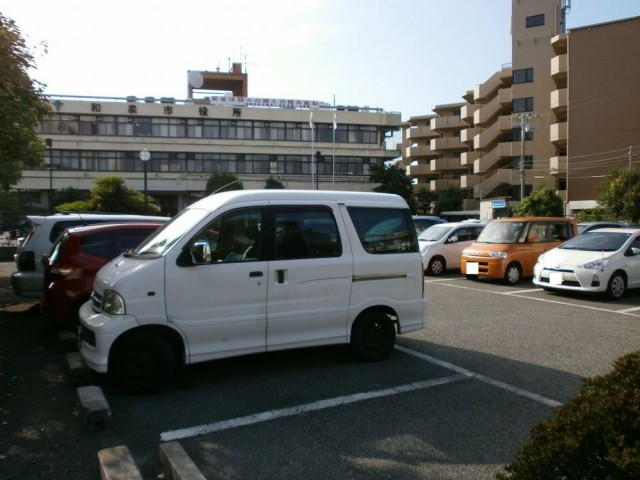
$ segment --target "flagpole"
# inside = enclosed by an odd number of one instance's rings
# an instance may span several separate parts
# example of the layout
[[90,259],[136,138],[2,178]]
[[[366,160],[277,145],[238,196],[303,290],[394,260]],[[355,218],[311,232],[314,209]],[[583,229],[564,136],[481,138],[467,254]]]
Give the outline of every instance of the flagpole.
[[336,137],[337,121],[337,117],[335,99],[335,93],[333,99],[333,133],[332,156],[332,186],[335,190],[335,145]]

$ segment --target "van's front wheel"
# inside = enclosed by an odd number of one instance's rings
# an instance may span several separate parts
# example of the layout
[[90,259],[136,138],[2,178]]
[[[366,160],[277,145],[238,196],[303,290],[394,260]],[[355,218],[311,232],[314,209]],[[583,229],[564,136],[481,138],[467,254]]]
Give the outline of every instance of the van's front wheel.
[[511,285],[515,285],[520,281],[522,273],[519,264],[513,262],[508,265],[505,271],[504,279],[507,284]]
[[110,358],[109,374],[118,388],[126,393],[139,394],[146,394],[153,393],[161,389],[172,377],[176,366],[176,359],[175,354],[169,343],[159,335],[146,332],[139,332],[124,338],[116,344]]
[[392,351],[395,343],[396,335],[395,327],[388,315],[381,312],[370,312],[357,319],[352,328],[351,344],[358,357],[365,361],[378,361],[387,357]]

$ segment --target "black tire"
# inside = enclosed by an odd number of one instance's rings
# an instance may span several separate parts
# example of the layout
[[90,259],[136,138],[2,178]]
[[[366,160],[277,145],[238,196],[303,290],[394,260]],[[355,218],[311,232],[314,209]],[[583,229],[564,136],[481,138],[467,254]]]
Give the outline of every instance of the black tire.
[[626,277],[623,272],[616,271],[611,276],[607,286],[606,297],[612,300],[618,300],[622,298],[626,290]]
[[176,356],[168,341],[156,334],[145,332],[139,332],[126,337],[119,341],[110,355],[109,374],[117,388],[127,393],[136,394],[149,394],[161,390],[169,381],[172,377],[176,367]]
[[521,279],[522,272],[520,267],[518,263],[514,262],[508,265],[505,271],[504,281],[510,285],[514,285],[518,283]]
[[352,328],[351,341],[351,345],[357,355],[361,360],[369,362],[382,360],[391,354],[394,347],[396,336],[395,327],[389,316],[381,312],[373,311],[364,315],[355,322]]
[[431,258],[428,264],[426,272],[429,275],[434,276],[438,276],[442,274],[446,269],[446,262],[444,258],[440,256],[436,256]]

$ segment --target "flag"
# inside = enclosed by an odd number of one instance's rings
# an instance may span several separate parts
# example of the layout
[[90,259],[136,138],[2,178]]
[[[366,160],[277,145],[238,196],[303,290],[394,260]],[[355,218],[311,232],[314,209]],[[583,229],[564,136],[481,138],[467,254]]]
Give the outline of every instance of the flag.
[[313,119],[313,111],[311,111],[310,114],[309,125],[312,130],[314,128]]
[[333,117],[333,129],[336,130],[337,128],[337,114],[335,109],[334,108]]

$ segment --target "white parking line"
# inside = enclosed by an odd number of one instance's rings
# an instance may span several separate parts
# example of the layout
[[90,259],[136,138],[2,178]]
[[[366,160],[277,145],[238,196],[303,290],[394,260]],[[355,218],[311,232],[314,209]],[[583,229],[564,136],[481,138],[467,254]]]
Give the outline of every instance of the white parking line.
[[177,440],[258,423],[308,412],[320,410],[372,399],[399,394],[421,389],[429,388],[462,380],[469,376],[457,374],[448,377],[412,383],[386,389],[338,397],[292,407],[269,411],[208,424],[161,433],[161,441],[165,442]]
[[634,308],[630,308],[622,310],[616,311],[619,313],[629,313],[633,312],[640,311],[640,307],[632,307]]
[[474,372],[442,360],[437,359],[428,355],[397,345],[395,349],[429,362],[458,373],[478,380],[508,391],[528,398],[544,404],[551,407],[556,407],[561,405],[561,403],[543,396],[508,384]]

